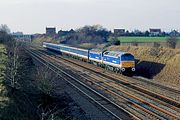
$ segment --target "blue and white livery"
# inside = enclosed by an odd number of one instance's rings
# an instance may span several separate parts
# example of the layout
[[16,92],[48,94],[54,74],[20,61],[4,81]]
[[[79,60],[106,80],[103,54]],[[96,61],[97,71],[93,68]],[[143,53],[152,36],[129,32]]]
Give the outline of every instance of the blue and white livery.
[[67,54],[74,56],[76,56],[80,58],[85,59],[89,61],[97,62],[99,64],[106,67],[107,66],[113,67],[117,71],[125,72],[125,71],[129,70],[134,72],[135,70],[135,60],[134,56],[130,53],[126,52],[106,51],[104,51],[100,49],[93,49],[89,50],[73,47],[68,46],[60,44],[48,43],[44,42],[43,44],[43,48],[44,47],[51,50]]

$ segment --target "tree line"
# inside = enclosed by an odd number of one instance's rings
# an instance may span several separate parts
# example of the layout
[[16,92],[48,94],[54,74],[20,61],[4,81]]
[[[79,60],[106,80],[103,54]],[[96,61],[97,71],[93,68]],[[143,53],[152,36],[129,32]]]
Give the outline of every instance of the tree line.
[[99,25],[95,25],[93,26],[85,26],[67,34],[62,38],[64,38],[63,43],[73,45],[77,45],[83,43],[91,43],[100,44],[104,43],[108,41],[108,38],[111,33],[111,32]]

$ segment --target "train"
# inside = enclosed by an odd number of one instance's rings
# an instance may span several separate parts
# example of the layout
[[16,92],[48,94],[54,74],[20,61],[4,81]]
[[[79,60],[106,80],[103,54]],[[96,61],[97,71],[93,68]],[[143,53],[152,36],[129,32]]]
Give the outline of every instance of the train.
[[123,52],[113,51],[97,49],[85,49],[73,47],[62,44],[57,44],[45,42],[43,42],[43,47],[47,49],[55,51],[61,53],[76,57],[82,59],[91,63],[96,63],[96,65],[98,65],[102,67],[109,68],[116,72],[124,73],[125,72],[134,72],[136,71],[135,66],[135,59],[134,55],[128,52]]

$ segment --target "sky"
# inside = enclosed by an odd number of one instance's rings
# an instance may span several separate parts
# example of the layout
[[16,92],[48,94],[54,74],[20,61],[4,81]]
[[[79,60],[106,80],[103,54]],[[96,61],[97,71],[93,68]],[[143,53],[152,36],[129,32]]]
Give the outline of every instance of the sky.
[[85,25],[94,25],[99,24],[108,29],[108,30],[112,30],[115,28],[124,28],[131,31],[137,29],[144,31],[150,28],[160,28],[165,31],[170,31],[174,29],[180,31],[180,0],[0,0],[0,24],[7,24],[12,32],[21,31],[27,34],[41,33],[45,33],[45,27],[55,27],[59,30],[63,30],[76,29],[84,26]]

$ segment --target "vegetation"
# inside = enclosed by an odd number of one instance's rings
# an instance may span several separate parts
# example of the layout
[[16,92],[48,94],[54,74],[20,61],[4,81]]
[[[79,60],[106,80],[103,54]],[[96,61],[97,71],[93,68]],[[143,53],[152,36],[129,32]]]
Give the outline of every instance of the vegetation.
[[171,37],[169,38],[168,38],[166,42],[168,47],[175,49],[176,48],[177,40],[179,40],[175,37]]
[[112,37],[110,42],[112,46],[113,45],[121,45],[121,40],[118,39],[118,37]]
[[[126,42],[124,43],[138,42],[167,42],[165,41],[171,37],[117,37],[118,40],[122,42],[120,43]],[[110,36],[109,41],[112,41],[113,37],[111,37]],[[177,37],[177,40],[180,40],[180,37]]]
[[[50,70],[49,67],[44,67],[39,61],[35,60],[25,51],[24,47],[28,47],[23,43],[19,42],[13,39],[12,35],[9,35],[6,29],[0,29],[0,41],[3,45],[0,44],[0,120],[46,120],[73,119],[78,119],[76,115],[70,113],[74,112],[70,108],[76,106],[75,112],[80,113],[81,110],[67,94],[60,91],[67,85],[61,81],[62,78]],[[58,90],[56,90],[58,86]]]
[[5,103],[9,101],[8,97],[6,96],[7,92],[7,91],[4,85],[3,86],[3,82],[5,78],[4,77],[6,66],[5,65],[7,61],[6,51],[4,46],[1,44],[0,45],[0,105],[1,107],[5,107],[7,105]]
[[[25,76],[23,76],[23,73],[27,75],[27,71],[25,71],[27,63],[26,61],[22,60],[22,53],[20,56],[20,53],[17,46],[18,46],[17,42],[8,34],[8,27],[0,27],[4,29],[0,29],[0,56],[0,83],[0,119],[3,120],[13,120],[11,119],[17,120],[21,120],[38,119],[38,116],[34,107],[29,101],[29,95],[22,91],[26,90],[28,89],[24,89],[22,80],[25,80]],[[32,114],[30,116],[29,112],[30,113]]]
[[79,47],[87,49],[95,48],[96,46],[96,44],[94,43],[83,43],[79,45]]
[[85,26],[81,28],[76,30],[77,31],[72,32],[64,37],[65,41],[64,39],[63,43],[73,45],[79,46],[77,45],[84,43],[88,43],[101,44],[105,42],[107,42],[108,38],[110,34],[110,32],[106,30],[106,29],[99,25],[96,25],[92,26]]
[[58,40],[54,40],[56,39],[49,36],[43,36],[41,35],[39,36],[34,37],[33,42],[34,45],[42,45],[43,42],[47,42],[58,43]]

